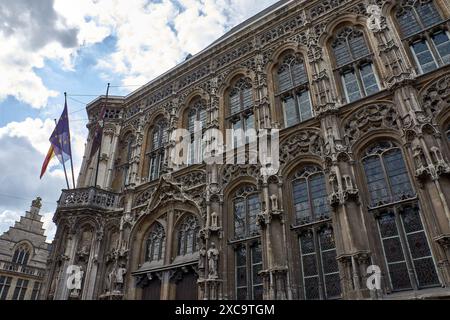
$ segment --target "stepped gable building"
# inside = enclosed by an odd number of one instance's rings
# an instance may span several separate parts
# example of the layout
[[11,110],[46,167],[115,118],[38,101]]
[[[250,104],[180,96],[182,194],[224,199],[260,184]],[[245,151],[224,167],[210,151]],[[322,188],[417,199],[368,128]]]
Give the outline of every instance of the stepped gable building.
[[41,206],[41,199],[38,198],[32,202],[30,211],[26,212],[14,226],[0,236],[0,300],[38,300],[40,296],[40,292],[46,272],[46,266],[50,251],[51,244],[46,243],[46,238],[43,227],[42,217],[39,213]]
[[[49,299],[375,299],[450,297],[450,3],[445,0],[372,0],[298,1],[279,2],[235,28],[204,50],[126,97],[111,96],[108,101],[97,183],[94,187],[97,157],[89,158],[95,124],[105,97],[101,96],[87,106],[89,135],[77,190],[63,191],[54,219],[58,228],[52,253],[49,278],[44,294]],[[280,129],[280,171],[272,176],[262,176],[259,165],[216,165],[194,164],[201,157],[193,123],[202,121],[203,129]],[[186,155],[191,165],[173,166],[170,156],[176,145],[172,132],[178,127],[189,130],[184,138],[193,142]],[[84,272],[80,289],[68,289],[66,269],[72,265],[80,266]],[[377,9],[367,14],[370,3],[381,10],[381,20],[377,20]],[[233,145],[232,139],[225,139],[225,145]]]

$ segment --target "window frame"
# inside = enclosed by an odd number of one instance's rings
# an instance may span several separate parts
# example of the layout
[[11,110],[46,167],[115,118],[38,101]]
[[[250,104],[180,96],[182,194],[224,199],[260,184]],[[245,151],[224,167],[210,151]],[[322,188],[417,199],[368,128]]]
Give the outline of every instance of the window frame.
[[[281,55],[277,66],[274,73],[276,79],[275,84],[275,98],[280,106],[284,128],[290,128],[314,118],[315,116],[311,91],[309,81],[309,76],[306,64],[304,58],[300,54],[292,52],[288,52]],[[297,119],[296,123],[288,125],[288,120],[286,114],[285,99],[290,97],[294,102]],[[289,78],[291,84],[289,88],[281,89],[280,84],[280,68],[288,68]],[[311,116],[307,119],[302,113],[302,106],[298,97],[302,94],[307,94],[309,103],[309,109]],[[294,79],[294,68],[295,64],[302,65],[305,73],[304,76],[305,80],[296,83]]]
[[[157,180],[161,176],[161,172],[165,159],[165,151],[169,138],[167,134],[168,124],[165,118],[158,118],[155,122],[153,126],[149,129],[148,134],[149,146],[146,155],[149,159],[148,164],[148,173],[147,180],[150,182]],[[158,141],[155,147],[154,140],[156,134],[158,134]],[[152,171],[155,164],[157,165],[156,171]]]
[[[413,182],[404,151],[392,141],[386,140],[382,140],[371,144],[365,148],[365,154],[360,157],[360,167],[362,171],[362,177],[367,195],[366,200],[368,204],[368,212],[373,218],[376,225],[378,240],[380,244],[382,254],[382,258],[388,279],[388,288],[391,292],[408,291],[440,286],[440,281],[437,266],[433,253],[433,249],[431,245],[424,221],[416,189]],[[408,207],[416,208],[418,216],[420,220],[422,229],[416,232],[423,232],[431,255],[419,259],[424,259],[431,258],[438,282],[437,284],[424,287],[420,287],[417,269],[414,263],[415,259],[413,258],[412,253],[407,237],[410,234],[406,232],[402,215]],[[411,190],[413,194],[411,197],[396,199],[384,160],[383,155],[393,150],[397,150],[401,156]],[[388,194],[389,201],[382,204],[377,204],[373,207],[367,175],[364,165],[364,160],[377,155],[383,173],[383,177]],[[406,264],[407,276],[410,282],[411,288],[399,289],[395,289],[391,274],[390,265],[404,263]],[[402,253],[404,260],[389,263],[384,244],[384,240],[398,237],[400,242]],[[393,214],[397,235],[393,236],[383,237],[380,223],[381,217],[386,214]],[[384,148],[377,146],[385,144]],[[413,278],[411,275],[411,270],[414,274]]]
[[[366,32],[361,28],[355,25],[346,25],[336,30],[335,34],[330,40],[329,50],[333,65],[333,72],[340,88],[347,104],[353,103],[370,96],[374,95],[383,90],[383,86],[379,76],[374,52],[373,51],[367,38]],[[372,71],[378,90],[375,92],[368,94],[361,73],[362,68],[367,65],[371,66]],[[349,41],[349,36],[356,32],[360,33],[367,53],[358,57],[354,57],[354,50]],[[352,100],[351,101],[344,76],[348,73],[352,73],[356,79],[359,91],[359,98]],[[335,48],[335,43],[345,40],[347,51],[350,55],[350,60],[339,64]],[[344,38],[343,33],[348,33]]]
[[[427,27],[423,22],[423,20],[417,10],[417,6],[421,6],[419,0],[416,0],[412,5],[408,4],[403,6],[397,5],[393,10],[393,14],[397,30],[404,45],[404,46],[408,48],[408,53],[415,63],[415,68],[419,75],[430,73],[443,66],[450,64],[450,57],[449,62],[445,63],[433,40],[434,35],[440,32],[444,32],[449,40],[450,42],[450,28],[449,19],[444,17],[438,4],[433,0],[424,3],[426,4],[431,3],[440,17],[440,21],[433,24]],[[426,45],[433,59],[435,66],[432,70],[425,72],[423,71],[423,67],[419,62],[417,55],[412,46],[415,44],[423,41]],[[411,11],[413,15],[420,29],[420,30],[407,35],[403,34],[402,25],[399,19],[400,13],[406,10]]]

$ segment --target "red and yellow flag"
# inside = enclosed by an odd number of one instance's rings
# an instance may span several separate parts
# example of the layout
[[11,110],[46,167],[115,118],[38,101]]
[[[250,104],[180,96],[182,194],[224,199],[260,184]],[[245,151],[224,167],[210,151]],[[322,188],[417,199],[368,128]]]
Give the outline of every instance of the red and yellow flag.
[[55,146],[51,145],[49,150],[45,159],[41,170],[40,179],[42,179],[43,175],[44,175],[51,160],[55,155],[54,148],[54,147]]

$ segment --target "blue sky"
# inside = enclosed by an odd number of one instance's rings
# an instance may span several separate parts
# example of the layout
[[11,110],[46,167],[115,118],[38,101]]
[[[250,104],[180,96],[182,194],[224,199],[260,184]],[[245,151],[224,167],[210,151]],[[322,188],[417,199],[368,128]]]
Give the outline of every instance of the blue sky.
[[52,162],[48,174],[39,181],[39,172],[49,146],[48,139],[54,128],[54,119],[59,118],[64,102],[63,92],[67,92],[75,170],[77,177],[86,138],[86,122],[85,104],[104,93],[108,82],[112,83],[111,95],[124,95],[153,79],[184,60],[186,55],[197,53],[234,26],[277,1],[272,0],[78,0],[0,0],[0,138],[0,233],[6,231],[29,207],[32,199],[39,195],[44,199],[41,212],[49,241],[54,237],[55,227],[51,221],[61,189],[66,188],[63,172],[58,162]]

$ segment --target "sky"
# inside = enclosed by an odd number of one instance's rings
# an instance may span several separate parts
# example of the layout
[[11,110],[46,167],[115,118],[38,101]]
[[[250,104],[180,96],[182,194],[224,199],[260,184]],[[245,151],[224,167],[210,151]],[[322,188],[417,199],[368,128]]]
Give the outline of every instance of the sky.
[[63,170],[57,160],[51,162],[48,172],[40,181],[39,176],[41,167],[50,145],[48,140],[55,126],[54,120],[60,117],[64,103],[64,92],[67,92],[75,176],[78,176],[87,135],[85,105],[106,91],[107,82],[112,83],[111,95],[125,95],[150,81],[171,68],[184,61],[187,55],[198,53],[234,26],[276,2],[276,0],[43,0],[0,0],[0,234],[8,230],[29,208],[32,200],[39,196],[44,200],[41,211],[48,242],[53,239],[56,229],[52,219],[62,189],[66,188]]

